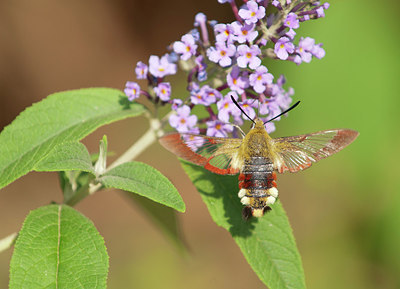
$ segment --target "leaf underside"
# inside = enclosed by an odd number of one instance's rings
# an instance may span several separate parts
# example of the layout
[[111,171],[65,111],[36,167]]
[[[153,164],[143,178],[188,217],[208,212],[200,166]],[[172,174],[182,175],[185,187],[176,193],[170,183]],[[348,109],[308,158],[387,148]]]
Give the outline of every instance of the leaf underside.
[[168,206],[178,211],[183,212],[185,211],[185,205],[181,197],[176,189],[170,181],[156,169],[144,163],[138,162],[126,162],[110,170],[98,179],[106,188],[116,188],[135,193],[150,199],[161,204]]

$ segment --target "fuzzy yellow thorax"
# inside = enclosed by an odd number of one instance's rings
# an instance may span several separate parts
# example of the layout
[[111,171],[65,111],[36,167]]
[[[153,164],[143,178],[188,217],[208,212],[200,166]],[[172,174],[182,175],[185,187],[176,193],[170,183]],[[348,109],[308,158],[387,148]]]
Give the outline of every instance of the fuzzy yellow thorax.
[[239,150],[239,154],[243,156],[244,159],[248,159],[251,157],[258,157],[256,156],[265,157],[269,157],[271,149],[272,142],[272,138],[268,134],[264,126],[263,121],[259,119],[255,119],[255,123],[254,126],[245,137]]

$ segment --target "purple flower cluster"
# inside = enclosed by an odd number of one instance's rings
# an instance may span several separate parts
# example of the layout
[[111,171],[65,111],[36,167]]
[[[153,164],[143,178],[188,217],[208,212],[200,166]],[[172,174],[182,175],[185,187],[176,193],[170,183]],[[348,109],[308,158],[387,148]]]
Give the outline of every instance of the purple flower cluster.
[[[309,37],[304,38],[302,36],[297,46],[294,42],[294,39],[296,35],[295,29],[300,28],[300,23],[311,19],[315,19],[325,17],[325,10],[329,8],[329,3],[320,4],[319,1],[302,2],[298,1],[286,1],[286,5],[282,5],[281,1],[274,0],[271,4],[278,8],[278,13],[282,11],[290,11],[283,20],[281,17],[282,24],[276,31],[276,35],[271,39],[274,44],[274,50],[276,57],[282,60],[287,60],[292,61],[297,64],[301,64],[303,62],[309,63],[313,56],[319,59],[325,55],[325,52],[322,47],[322,44],[315,44],[315,40]],[[267,22],[270,27],[276,24],[278,22],[270,23]],[[274,14],[271,18],[275,19],[276,15]]]
[[149,59],[149,66],[141,61],[138,62],[135,69],[136,77],[138,79],[148,79],[149,84],[154,90],[155,95],[153,98],[148,92],[141,90],[141,89],[138,83],[130,81],[126,82],[126,87],[124,91],[130,101],[131,101],[137,98],[142,94],[147,96],[151,100],[158,101],[159,98],[162,101],[167,101],[170,99],[171,91],[171,86],[169,82],[162,82],[163,78],[168,75],[176,74],[177,70],[177,65],[170,61],[171,56],[167,54],[160,58],[157,56],[152,55]]
[[[285,60],[298,64],[310,62],[313,57],[320,59],[326,54],[321,44],[316,44],[314,39],[307,37],[301,37],[296,41],[296,31],[302,22],[323,17],[330,4],[312,0],[307,1],[295,0],[248,0],[240,7],[236,6],[235,0],[217,0],[221,3],[230,3],[235,19],[232,23],[218,23],[214,21],[208,21],[206,15],[201,12],[195,16],[194,29],[169,46],[169,52],[161,57],[151,55],[147,65],[139,60],[135,69],[137,80],[147,80],[147,90],[142,90],[138,83],[130,81],[126,83],[125,93],[131,101],[143,94],[157,106],[170,104],[173,112],[169,117],[169,125],[181,133],[206,134],[210,136],[225,137],[234,131],[234,127],[230,123],[241,125],[245,118],[237,107],[232,103],[231,96],[235,98],[247,114],[252,118],[258,117],[264,120],[268,120],[289,107],[292,101],[291,96],[295,93],[292,88],[284,89],[285,79],[282,75],[276,79],[268,70],[266,58]],[[166,77],[177,73],[178,61],[179,67],[187,73],[188,93],[186,98],[173,98],[171,94],[171,84],[165,81]],[[274,122],[266,125],[267,132],[275,131]],[[198,116],[193,111],[194,107],[200,107]],[[271,9],[265,9],[269,5],[276,6]],[[209,35],[210,26],[214,33]],[[202,109],[206,113],[199,113]]]

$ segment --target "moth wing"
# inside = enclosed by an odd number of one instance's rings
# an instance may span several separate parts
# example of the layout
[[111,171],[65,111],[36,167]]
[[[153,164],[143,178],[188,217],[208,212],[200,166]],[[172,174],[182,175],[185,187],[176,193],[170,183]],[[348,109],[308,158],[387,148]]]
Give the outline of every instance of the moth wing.
[[238,157],[238,149],[242,143],[242,139],[232,138],[224,138],[203,136],[203,135],[173,133],[161,137],[159,141],[164,147],[179,157],[192,163],[199,165],[212,172],[223,175],[233,175],[239,173],[239,168],[235,167],[232,160],[236,161]]
[[359,134],[357,131],[346,129],[337,129],[333,130],[328,130],[307,134],[297,136],[277,138],[273,139],[275,151],[274,165],[276,169],[280,174],[286,171],[295,172],[306,169],[311,166],[313,162],[316,162],[333,154],[341,150],[354,141]]

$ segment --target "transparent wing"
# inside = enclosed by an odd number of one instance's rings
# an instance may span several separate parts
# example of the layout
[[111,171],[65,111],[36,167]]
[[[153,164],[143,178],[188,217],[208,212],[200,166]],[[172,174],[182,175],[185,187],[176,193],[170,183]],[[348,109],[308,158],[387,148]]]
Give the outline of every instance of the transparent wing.
[[232,167],[232,159],[238,157],[237,153],[242,141],[241,139],[231,138],[224,138],[210,137],[201,135],[172,133],[164,136],[159,141],[164,147],[179,157],[195,164],[202,166],[208,170],[215,173],[224,175],[228,174],[232,175],[238,173],[240,169]]
[[290,137],[277,138],[273,140],[275,145],[276,152],[274,161],[275,167],[278,172],[282,173],[286,171],[295,172],[306,169],[311,166],[311,164],[329,156],[341,150],[354,141],[359,134],[357,131],[346,129],[337,129],[335,130],[327,130],[313,133]]

